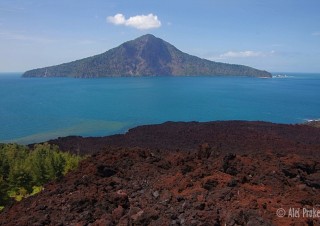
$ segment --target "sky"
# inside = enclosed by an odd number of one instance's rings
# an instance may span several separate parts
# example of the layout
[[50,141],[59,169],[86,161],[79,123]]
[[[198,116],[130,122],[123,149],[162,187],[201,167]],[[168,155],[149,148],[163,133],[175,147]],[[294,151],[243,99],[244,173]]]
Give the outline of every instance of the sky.
[[152,34],[172,44],[182,51],[202,58],[225,63],[241,64],[273,72],[320,72],[320,0],[164,0],[36,0],[0,0],[0,72],[21,72],[31,69],[59,64],[102,53],[123,43],[145,34]]

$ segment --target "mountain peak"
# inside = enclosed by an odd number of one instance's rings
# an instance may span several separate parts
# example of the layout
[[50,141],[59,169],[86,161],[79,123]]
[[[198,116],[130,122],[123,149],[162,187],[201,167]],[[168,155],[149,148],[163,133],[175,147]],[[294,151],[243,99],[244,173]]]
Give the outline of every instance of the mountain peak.
[[72,62],[54,66],[31,70],[24,73],[24,77],[87,77],[134,76],[156,76],[158,75],[173,76],[193,75],[191,76],[205,75],[209,76],[222,75],[261,77],[271,77],[270,73],[242,65],[234,65],[214,62],[186,54],[167,42],[150,34],[146,34],[133,40],[126,42],[119,46],[101,54]]
[[122,44],[131,43],[134,45],[139,45],[144,44],[148,42],[162,41],[164,41],[159,38],[158,38],[151,34],[146,34],[144,35],[139,37],[133,40],[128,41]]
[[155,39],[158,38],[153,35],[151,34],[146,34],[144,35],[143,35],[137,38],[138,39]]

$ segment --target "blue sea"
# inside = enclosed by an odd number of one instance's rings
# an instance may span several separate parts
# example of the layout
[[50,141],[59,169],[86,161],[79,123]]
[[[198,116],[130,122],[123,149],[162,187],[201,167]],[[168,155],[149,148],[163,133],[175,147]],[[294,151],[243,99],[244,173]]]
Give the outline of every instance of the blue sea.
[[278,123],[300,123],[310,120],[320,119],[320,74],[294,73],[285,73],[286,76],[281,76],[270,79],[239,77],[135,77],[88,79],[60,78],[21,78],[21,74],[14,74],[0,74],[0,142],[17,142],[23,144],[45,141],[49,139],[70,135],[93,136],[102,136],[125,132],[130,128],[139,125],[161,123],[167,121],[203,121],[226,120],[260,120]]

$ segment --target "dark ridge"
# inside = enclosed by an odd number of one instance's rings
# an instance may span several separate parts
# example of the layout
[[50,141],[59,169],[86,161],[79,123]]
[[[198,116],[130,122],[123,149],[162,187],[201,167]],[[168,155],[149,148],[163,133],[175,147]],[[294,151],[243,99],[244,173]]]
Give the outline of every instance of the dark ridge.
[[258,152],[268,150],[286,152],[309,152],[318,155],[317,147],[320,151],[320,129],[304,125],[297,125],[277,124],[265,122],[235,121],[216,121],[214,122],[167,122],[162,124],[139,126],[129,130],[126,134],[103,137],[84,137],[74,136],[64,137],[49,141],[49,143],[58,145],[63,150],[69,151],[82,154],[89,154],[103,150],[107,147],[136,147],[156,149],[165,149],[174,150],[178,149],[185,150],[193,150],[198,148],[199,144],[207,142],[224,152],[237,152],[241,153]]

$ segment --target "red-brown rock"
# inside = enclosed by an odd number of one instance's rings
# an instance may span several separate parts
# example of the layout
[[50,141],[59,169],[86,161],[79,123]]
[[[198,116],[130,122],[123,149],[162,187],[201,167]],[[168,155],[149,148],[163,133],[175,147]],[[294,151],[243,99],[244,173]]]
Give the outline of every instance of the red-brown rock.
[[[130,130],[127,134],[101,138],[61,138],[54,141],[62,147],[72,147],[72,142],[83,142],[84,154],[90,152],[94,154],[82,162],[79,169],[66,175],[63,179],[47,184],[41,193],[10,206],[0,213],[0,225],[226,225],[320,225],[320,218],[302,217],[302,208],[310,209],[319,208],[320,198],[319,194],[320,156],[320,129],[302,125],[282,125],[260,122],[223,122],[201,123],[192,122],[190,123],[167,123],[160,125],[140,127]],[[293,218],[288,215],[290,208],[300,208],[300,217]],[[277,211],[280,207],[286,211],[285,217],[277,217]]]

